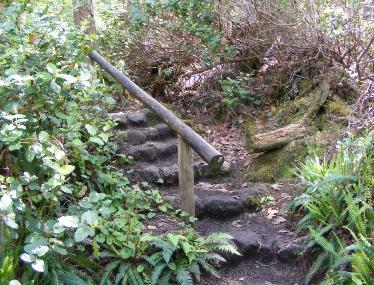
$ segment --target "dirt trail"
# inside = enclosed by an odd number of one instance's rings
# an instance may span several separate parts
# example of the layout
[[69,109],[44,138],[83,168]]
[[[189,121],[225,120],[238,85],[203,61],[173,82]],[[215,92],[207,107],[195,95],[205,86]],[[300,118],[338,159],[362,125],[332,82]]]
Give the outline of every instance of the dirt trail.
[[[306,267],[304,262],[296,258],[301,249],[300,242],[294,230],[294,223],[288,219],[285,210],[287,203],[296,190],[294,180],[287,181],[282,184],[252,183],[245,182],[245,170],[251,160],[251,156],[246,152],[244,135],[242,130],[232,125],[221,124],[208,126],[196,125],[204,138],[225,155],[225,160],[231,164],[230,171],[211,172],[197,157],[195,162],[196,202],[198,220],[195,227],[203,236],[213,232],[227,232],[234,237],[233,242],[237,247],[242,256],[226,256],[227,263],[219,265],[220,279],[204,276],[201,284],[226,285],[230,284],[267,285],[275,285],[302,284],[305,276]],[[179,200],[177,154],[176,136],[173,132],[148,110],[137,110],[129,113],[117,112],[109,115],[119,121],[118,130],[126,130],[129,136],[125,140],[118,135],[120,150],[134,157],[135,161],[130,170],[124,167],[130,177],[140,181],[144,180],[156,184],[160,189],[162,195],[178,207]],[[150,232],[162,234],[174,229],[173,220],[165,216],[149,222],[146,227]]]

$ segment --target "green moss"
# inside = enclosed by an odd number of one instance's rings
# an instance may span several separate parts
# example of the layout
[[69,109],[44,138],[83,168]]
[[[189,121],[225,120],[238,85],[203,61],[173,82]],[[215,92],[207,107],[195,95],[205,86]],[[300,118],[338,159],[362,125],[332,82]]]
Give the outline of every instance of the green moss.
[[244,128],[246,139],[246,144],[247,148],[250,148],[251,143],[252,139],[255,134],[255,121],[253,117],[248,117],[244,124]]
[[275,115],[277,121],[282,124],[288,124],[296,122],[302,118],[307,114],[311,113],[313,108],[317,104],[317,100],[319,100],[320,96],[319,90],[314,90],[306,96],[299,97],[291,101],[286,102],[280,105],[276,114]]
[[351,114],[351,109],[349,105],[346,102],[339,98],[338,98],[333,101],[328,101],[326,105],[327,112],[338,116],[345,117],[349,116],[350,112]]
[[300,94],[305,94],[303,93],[307,92],[313,88],[313,86],[315,83],[314,81],[310,79],[306,79],[299,83],[299,87],[298,85],[300,92]]
[[262,154],[254,159],[247,169],[247,177],[250,181],[257,182],[273,182],[280,178],[284,175],[289,176],[290,174],[290,170],[296,162],[304,160],[308,152],[308,149],[304,140],[298,140],[289,144],[281,149],[275,150]]

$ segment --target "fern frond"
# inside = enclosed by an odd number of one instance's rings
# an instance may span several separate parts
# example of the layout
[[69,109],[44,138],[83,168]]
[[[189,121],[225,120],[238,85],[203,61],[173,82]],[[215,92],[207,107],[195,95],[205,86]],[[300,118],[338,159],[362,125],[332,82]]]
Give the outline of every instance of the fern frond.
[[323,253],[319,255],[310,268],[305,278],[305,285],[308,285],[312,279],[318,271],[323,269],[323,266],[324,264],[328,259],[329,254],[327,252],[323,252]]
[[191,274],[185,269],[187,268],[182,268],[178,270],[176,275],[176,279],[179,285],[193,285],[193,282]]
[[120,261],[115,261],[113,262],[112,262],[105,267],[105,272],[103,274],[102,278],[100,282],[100,285],[106,285],[107,281],[109,280],[112,273],[113,273],[114,269],[116,269],[120,263]]
[[151,281],[153,285],[156,285],[163,271],[167,265],[166,263],[162,263],[154,267],[151,274]]

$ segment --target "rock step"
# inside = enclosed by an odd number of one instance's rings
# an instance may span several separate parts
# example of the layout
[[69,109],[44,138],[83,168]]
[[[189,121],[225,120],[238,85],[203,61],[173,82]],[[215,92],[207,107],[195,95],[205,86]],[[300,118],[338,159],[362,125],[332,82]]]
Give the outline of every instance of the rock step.
[[130,129],[126,131],[126,137],[124,141],[126,143],[130,145],[139,145],[144,144],[149,141],[163,140],[172,138],[176,138],[176,134],[168,125],[161,123],[159,124],[152,126],[154,127],[138,128]]
[[177,145],[175,139],[169,139],[169,140],[153,142],[148,142],[144,144],[140,145],[131,145],[126,148],[125,151],[126,154],[133,157],[135,161],[152,162],[176,154],[178,150]]
[[[196,192],[195,198],[196,216],[201,219],[210,218],[224,220],[237,216],[245,212],[255,212],[261,209],[261,198],[266,195],[267,189],[265,186],[260,185],[256,186],[248,187],[241,189],[235,193],[221,193],[218,191],[204,191],[204,190]],[[164,199],[170,202],[175,208],[179,208],[180,204],[180,193],[164,193]]]
[[160,120],[154,113],[147,109],[142,110],[138,112],[128,113],[121,112],[113,113],[108,114],[109,118],[115,120],[119,123],[119,127],[123,129],[126,129],[132,127],[148,127],[153,126],[161,121]]
[[[177,184],[179,180],[178,173],[178,165],[170,160],[166,160],[167,164],[163,165],[147,164],[140,164],[134,165],[134,170],[135,174],[139,176],[144,180],[152,183],[168,185],[168,186]],[[194,175],[196,180],[199,179],[211,178],[219,175],[223,176],[229,174],[230,168],[225,166],[218,171],[212,171],[206,163],[194,163]]]
[[260,235],[254,231],[237,229],[226,232],[234,238],[230,241],[236,247],[241,256],[225,253],[223,255],[228,263],[229,264],[236,264],[248,258],[257,258],[266,261],[270,261],[276,258],[282,262],[287,263],[293,263],[301,256],[303,247],[301,241],[297,239],[287,242],[282,241],[272,237]]

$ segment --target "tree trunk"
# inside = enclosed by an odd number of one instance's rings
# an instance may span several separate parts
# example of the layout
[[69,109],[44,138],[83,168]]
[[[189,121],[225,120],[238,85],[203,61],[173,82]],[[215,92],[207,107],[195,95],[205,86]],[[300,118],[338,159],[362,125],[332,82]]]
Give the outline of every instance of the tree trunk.
[[299,123],[295,123],[278,129],[273,131],[255,135],[252,139],[250,145],[249,145],[251,153],[257,153],[275,149],[282,147],[287,144],[297,139],[304,137],[307,133],[307,128],[303,124]]
[[87,28],[85,29],[85,33],[87,34],[91,34],[95,33],[96,30],[95,25],[94,14],[93,5],[93,1],[91,0],[73,0],[74,14],[74,23],[79,27],[83,25],[87,24]]

